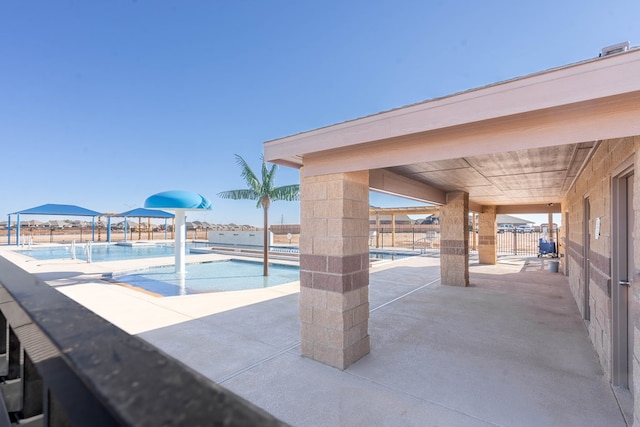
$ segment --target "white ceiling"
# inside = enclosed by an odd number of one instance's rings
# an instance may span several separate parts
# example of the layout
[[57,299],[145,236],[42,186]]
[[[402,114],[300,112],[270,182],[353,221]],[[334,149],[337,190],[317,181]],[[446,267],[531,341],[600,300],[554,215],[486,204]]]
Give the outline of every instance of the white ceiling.
[[568,190],[587,159],[596,146],[598,142],[583,142],[542,148],[466,157],[456,159],[430,162],[424,162],[387,168],[387,170],[446,192],[453,191],[464,191],[469,193],[470,201],[484,205],[517,205],[559,203]]

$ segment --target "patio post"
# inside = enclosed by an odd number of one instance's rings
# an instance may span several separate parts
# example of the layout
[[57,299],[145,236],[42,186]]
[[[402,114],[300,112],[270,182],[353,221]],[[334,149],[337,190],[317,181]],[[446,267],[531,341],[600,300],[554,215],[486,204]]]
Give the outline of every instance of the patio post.
[[469,211],[469,193],[459,191],[446,193],[446,204],[442,206],[441,213],[441,238],[440,242],[441,246],[441,283],[444,285],[461,286],[469,286],[469,227],[468,223]]
[[300,245],[300,307],[302,355],[339,369],[344,369],[370,352],[370,342],[368,332],[369,304],[368,294],[369,276],[369,255],[368,250],[369,228],[369,171],[353,172],[307,177],[301,169],[301,222]]
[[493,265],[497,264],[497,224],[496,220],[497,216],[497,206],[483,206],[482,211],[479,216],[479,244],[478,249],[479,259],[479,263]]
[[176,209],[175,214],[176,225],[177,229],[175,235],[175,264],[175,274],[182,275],[185,271],[185,257],[186,251],[185,247],[186,235],[186,217],[184,209]]

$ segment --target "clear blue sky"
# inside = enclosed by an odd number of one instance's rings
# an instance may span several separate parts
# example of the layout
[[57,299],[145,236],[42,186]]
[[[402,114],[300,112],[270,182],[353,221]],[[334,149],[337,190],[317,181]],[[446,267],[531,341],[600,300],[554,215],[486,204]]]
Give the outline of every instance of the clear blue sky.
[[[143,206],[146,196],[173,188],[198,192],[212,200],[213,211],[189,218],[218,223],[262,224],[262,213],[253,202],[225,200],[216,197],[220,191],[245,188],[233,155],[240,154],[258,171],[264,141],[595,57],[602,47],[624,41],[640,45],[640,1],[377,1],[264,1],[176,1],[148,0],[126,1],[0,0],[0,221],[9,213],[47,203],[76,204],[98,211],[117,212]],[[299,203],[277,202],[272,205],[270,223],[298,223]],[[297,169],[279,168],[277,185],[299,183]],[[380,206],[413,205],[372,195],[370,203]]]

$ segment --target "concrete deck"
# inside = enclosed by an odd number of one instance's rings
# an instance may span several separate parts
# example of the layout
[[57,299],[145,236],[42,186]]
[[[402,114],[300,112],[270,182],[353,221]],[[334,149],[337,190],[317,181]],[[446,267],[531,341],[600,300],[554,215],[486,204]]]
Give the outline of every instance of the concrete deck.
[[196,370],[294,426],[626,426],[626,422],[611,387],[604,376],[563,274],[549,273],[539,259],[511,259],[496,266],[471,265],[471,286],[466,289],[439,285],[439,260],[425,255],[380,265],[371,270],[370,289],[371,316],[369,324],[372,352],[343,372],[300,356],[297,283],[262,290],[162,298],[156,298],[128,288],[98,281],[90,275],[77,275],[69,266],[31,265],[31,269],[60,290],[127,331],[141,337]]

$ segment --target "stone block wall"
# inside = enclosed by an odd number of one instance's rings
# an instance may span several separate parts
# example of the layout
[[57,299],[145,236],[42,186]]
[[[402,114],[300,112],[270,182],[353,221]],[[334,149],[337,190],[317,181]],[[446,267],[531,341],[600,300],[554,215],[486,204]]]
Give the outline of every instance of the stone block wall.
[[632,278],[632,286],[630,298],[634,307],[633,319],[634,337],[633,379],[634,387],[634,426],[640,426],[640,196],[637,195],[640,193],[640,135],[634,138],[635,149],[634,162],[634,194],[633,217],[634,265],[634,273]]
[[[568,232],[564,237],[563,249],[566,263],[568,267],[570,288],[582,315],[585,315],[584,303],[585,287],[589,288],[589,318],[587,325],[590,337],[608,379],[612,377],[612,328],[611,269],[612,243],[611,204],[612,200],[611,181],[613,172],[640,149],[640,137],[627,138],[603,141],[598,148],[562,202],[563,218],[569,218]],[[588,229],[591,235],[589,255],[584,253],[584,200],[588,196],[590,205],[590,218]],[[584,268],[585,254],[589,261],[589,283],[584,283],[585,273]],[[597,240],[595,234],[596,218],[600,220],[600,233]],[[640,249],[639,238],[635,235],[635,247]],[[638,176],[639,164],[636,158],[636,181]],[[640,333],[636,332],[636,344],[640,339]],[[636,249],[636,266],[640,266],[637,256],[638,249]],[[640,197],[634,197],[637,206]],[[636,206],[636,218],[639,211]],[[637,305],[637,300],[631,303]]]

